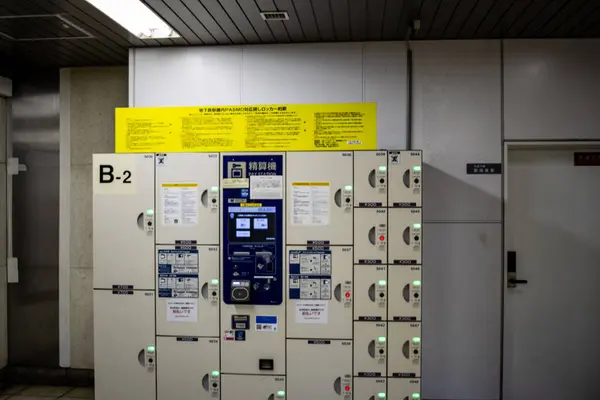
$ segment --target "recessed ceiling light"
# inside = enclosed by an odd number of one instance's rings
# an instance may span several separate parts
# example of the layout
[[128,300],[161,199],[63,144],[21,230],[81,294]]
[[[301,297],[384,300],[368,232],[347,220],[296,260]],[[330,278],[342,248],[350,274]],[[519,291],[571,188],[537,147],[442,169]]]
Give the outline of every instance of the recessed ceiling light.
[[86,0],[91,4],[133,34],[142,39],[175,38],[179,37],[178,33],[168,25],[151,10],[139,0]]

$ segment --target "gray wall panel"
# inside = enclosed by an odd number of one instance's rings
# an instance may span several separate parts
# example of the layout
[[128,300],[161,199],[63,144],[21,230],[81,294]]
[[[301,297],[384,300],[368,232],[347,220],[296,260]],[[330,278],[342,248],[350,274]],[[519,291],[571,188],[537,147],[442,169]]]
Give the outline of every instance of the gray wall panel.
[[452,42],[418,42],[413,44],[414,70],[413,115],[413,147],[423,150],[425,167],[424,176],[427,182],[424,197],[425,221],[499,221],[501,217],[501,175],[475,176],[466,174],[466,163],[481,162],[501,162],[501,87],[500,44],[496,41],[456,41]]
[[423,397],[429,399],[458,399],[465,400],[498,399],[500,380],[501,312],[501,223],[480,224],[476,223],[430,223],[424,224],[423,299]]
[[504,49],[505,114],[505,139],[600,139],[600,114],[599,110],[600,96],[600,40],[591,39],[587,40],[513,40],[505,41]]

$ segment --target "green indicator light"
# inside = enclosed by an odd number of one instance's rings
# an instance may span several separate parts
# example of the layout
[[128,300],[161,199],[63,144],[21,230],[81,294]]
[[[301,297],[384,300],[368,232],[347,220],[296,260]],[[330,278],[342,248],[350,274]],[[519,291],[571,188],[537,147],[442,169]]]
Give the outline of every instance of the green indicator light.
[[151,209],[148,209],[146,212],[146,213],[148,216],[152,216],[154,213],[155,212]]
[[382,399],[386,398],[386,394],[384,393],[378,393],[377,396],[378,398]]
[[414,337],[412,340],[412,342],[416,344],[420,343],[421,339],[417,337]]
[[383,343],[387,342],[386,341],[386,337],[378,337],[378,342]]
[[378,168],[380,172],[384,172],[388,169],[387,168],[386,166],[379,166],[379,168]]
[[211,374],[214,377],[218,377],[220,374],[220,372],[215,370],[216,371],[212,371]]
[[421,286],[421,281],[417,280],[416,280],[412,282],[413,286],[417,287]]
[[418,172],[422,171],[421,170],[421,166],[413,166],[413,171]]
[[211,186],[211,191],[213,192],[217,192],[219,189],[219,187],[217,186],[213,186],[212,188]]
[[153,353],[155,350],[155,346],[149,346],[148,345],[147,350],[149,353]]
[[215,285],[219,283],[219,280],[217,279],[212,279],[211,282],[211,284]]
[[419,229],[421,228],[421,224],[413,224],[413,228],[415,229]]
[[385,281],[387,280],[379,280],[378,283],[378,285],[383,286],[385,286],[387,282]]
[[420,394],[418,393],[413,393],[411,397],[413,398],[411,399],[420,399]]
[[285,392],[282,390],[281,390],[277,392],[277,396],[279,397],[283,397],[285,396]]
[[346,185],[345,188],[345,190],[350,191],[352,190],[352,186],[350,185]]

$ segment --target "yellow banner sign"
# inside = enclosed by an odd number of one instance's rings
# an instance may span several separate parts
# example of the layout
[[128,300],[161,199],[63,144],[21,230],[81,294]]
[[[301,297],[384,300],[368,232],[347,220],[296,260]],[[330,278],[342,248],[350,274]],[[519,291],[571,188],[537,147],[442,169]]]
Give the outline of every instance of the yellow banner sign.
[[224,106],[196,107],[116,108],[115,125],[115,145],[117,153],[190,152],[269,151],[320,150],[373,150],[377,149],[376,124],[376,103],[354,103],[346,104]]

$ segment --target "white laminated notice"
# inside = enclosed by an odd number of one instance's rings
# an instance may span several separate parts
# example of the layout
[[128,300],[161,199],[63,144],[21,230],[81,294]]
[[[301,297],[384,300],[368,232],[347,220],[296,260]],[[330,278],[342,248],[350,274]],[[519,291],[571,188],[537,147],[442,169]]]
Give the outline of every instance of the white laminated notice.
[[162,185],[163,225],[197,225],[198,221],[199,205],[199,189],[197,183],[166,183]]
[[328,303],[324,301],[297,301],[296,304],[296,323],[326,324],[328,321]]
[[283,176],[279,175],[252,175],[250,178],[250,199],[283,199]]
[[166,301],[167,313],[167,322],[197,322],[198,318],[198,303],[197,299],[169,299]]
[[292,225],[309,226],[323,226],[329,224],[331,203],[330,205],[330,182],[292,182]]

